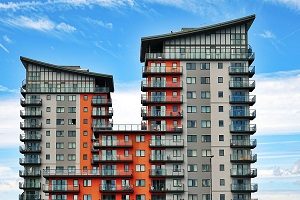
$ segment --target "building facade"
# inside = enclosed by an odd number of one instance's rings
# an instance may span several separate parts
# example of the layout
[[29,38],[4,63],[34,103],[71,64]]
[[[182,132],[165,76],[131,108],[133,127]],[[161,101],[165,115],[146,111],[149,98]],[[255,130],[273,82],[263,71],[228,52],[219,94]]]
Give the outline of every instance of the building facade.
[[254,54],[248,42],[248,31],[255,18],[253,15],[242,18],[199,28],[185,28],[178,32],[142,38],[140,60],[144,64],[142,72],[141,94],[141,124],[114,124],[112,120],[112,103],[110,93],[114,91],[112,76],[94,73],[75,67],[53,65],[21,57],[26,70],[26,80],[21,89],[22,96],[21,104],[24,108],[20,116],[25,120],[21,124],[21,128],[25,132],[19,136],[24,145],[19,150],[25,156],[19,160],[24,169],[19,174],[25,181],[19,185],[24,192],[19,199],[129,200],[251,200],[251,193],[257,191],[257,185],[252,183],[251,179],[257,176],[257,170],[250,167],[258,158],[251,150],[256,147],[256,140],[251,137],[256,131],[256,125],[251,123],[257,114],[251,107],[256,101],[255,95],[251,94],[255,87],[255,81],[251,79],[256,71],[252,65],[254,58]]

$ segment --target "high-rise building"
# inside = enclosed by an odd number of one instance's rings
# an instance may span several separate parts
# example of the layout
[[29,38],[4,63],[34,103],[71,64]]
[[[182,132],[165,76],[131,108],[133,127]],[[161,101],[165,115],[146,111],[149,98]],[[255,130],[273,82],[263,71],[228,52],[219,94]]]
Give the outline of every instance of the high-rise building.
[[256,126],[250,122],[256,117],[256,111],[250,108],[256,101],[255,96],[249,94],[255,89],[255,83],[252,79],[256,69],[251,65],[254,60],[254,54],[248,42],[248,31],[256,16],[252,15],[247,17],[199,28],[185,28],[178,32],[142,38],[140,61],[144,64],[142,74],[143,80],[141,84],[142,122],[137,124],[112,124],[112,103],[110,93],[114,91],[112,76],[108,75],[93,73],[75,66],[58,66],[37,61],[22,57],[21,59],[26,69],[26,80],[20,89],[24,97],[20,104],[26,108],[20,113],[24,121],[21,126],[25,133],[20,136],[25,145],[19,149],[25,155],[19,162],[25,167],[19,174],[25,179],[20,188],[25,190],[19,199],[117,200],[251,200],[251,193],[257,191],[257,185],[252,183],[251,178],[257,177],[257,170],[250,167],[257,159],[252,151],[257,141],[250,136],[256,132]]

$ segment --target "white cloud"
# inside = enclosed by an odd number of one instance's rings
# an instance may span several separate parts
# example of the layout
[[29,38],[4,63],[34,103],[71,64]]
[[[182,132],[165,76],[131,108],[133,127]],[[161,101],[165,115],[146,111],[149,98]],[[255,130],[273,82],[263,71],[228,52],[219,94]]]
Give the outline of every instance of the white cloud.
[[8,43],[11,43],[12,41],[7,35],[3,35],[3,40]]
[[265,1],[274,3],[279,4],[285,5],[286,6],[292,9],[299,10],[300,10],[300,1],[298,0],[265,0]]
[[76,31],[76,28],[68,24],[64,23],[61,23],[57,25],[56,28],[58,30],[70,33]]
[[[7,53],[9,53],[9,51],[4,45],[0,43],[0,48],[1,48]],[[1,87],[1,86],[0,85],[0,87]]]
[[109,22],[106,22],[108,23],[101,21],[103,20],[97,20],[89,18],[85,18],[86,21],[91,24],[94,25],[100,26],[104,28],[111,29],[113,28],[113,24]]
[[[280,167],[278,166],[274,166],[272,167],[259,169],[258,174],[258,178],[261,179],[265,179],[269,178],[274,179],[284,179],[282,178],[289,179],[299,179],[300,177],[300,160],[297,160],[296,162],[291,165],[291,167],[287,168]],[[260,159],[264,159],[264,156],[260,156]],[[278,157],[273,157],[276,158],[280,158],[280,156]],[[272,154],[277,154],[276,152]],[[299,156],[299,151],[298,153],[298,158]]]
[[7,191],[18,191],[18,184],[20,180],[21,182],[21,178],[18,177],[18,174],[16,170],[14,170],[10,167],[6,166],[2,164],[1,166],[0,164],[0,197],[2,192],[3,193]]
[[299,200],[300,192],[296,191],[274,191],[260,191],[259,189],[258,193],[253,193],[251,197],[254,199],[257,198],[260,200],[281,200],[285,199],[292,200]]
[[274,39],[277,37],[273,34],[275,33],[270,32],[272,31],[266,30],[262,33],[258,35],[262,36],[261,37],[269,39]]

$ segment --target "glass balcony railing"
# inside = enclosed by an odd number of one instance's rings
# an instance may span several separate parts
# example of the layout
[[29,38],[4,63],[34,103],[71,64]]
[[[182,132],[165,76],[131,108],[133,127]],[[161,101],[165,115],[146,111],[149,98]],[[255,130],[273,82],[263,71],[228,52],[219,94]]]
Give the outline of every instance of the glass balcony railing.
[[251,155],[245,155],[231,154],[230,156],[231,162],[248,162],[253,163],[257,161],[257,154]]
[[80,190],[80,185],[52,185],[54,184],[50,185],[46,184],[44,185],[43,186],[43,191],[48,193],[61,192],[79,192]]
[[112,105],[112,100],[110,99],[105,98],[103,99],[92,99],[92,105]]
[[96,141],[93,143],[93,147],[95,148],[108,147],[132,147],[132,140],[124,141],[126,140],[99,140],[101,141]]
[[253,91],[255,88],[255,81],[253,80],[235,81],[233,80],[229,82],[229,88],[232,89],[250,89],[248,90]]
[[129,155],[99,155],[93,156],[93,158],[92,159],[94,163],[97,162],[107,162],[105,161],[114,162],[132,162],[133,160],[133,158],[131,154]]
[[231,176],[234,177],[249,177],[253,178],[257,176],[257,169],[253,169],[255,168],[251,169],[231,169]]
[[132,175],[132,170],[79,170],[81,169],[73,170],[58,170],[52,169],[54,170],[43,170],[43,176],[46,177],[53,177],[58,176],[56,177],[66,176],[70,177],[83,176],[88,176],[95,177],[93,176],[106,177],[131,177]]
[[23,118],[29,117],[33,117],[37,118],[35,117],[40,117],[42,116],[42,112],[41,110],[33,111],[29,111],[21,110],[20,112],[20,116]]
[[100,184],[99,190],[102,192],[127,192],[132,193],[133,191],[133,185],[120,185],[104,184]]
[[35,191],[36,194],[27,194],[23,193],[19,195],[19,200],[42,200],[41,197],[41,195],[37,192]]
[[20,141],[40,141],[42,139],[42,135],[40,133],[36,133],[34,134],[20,134]]
[[163,82],[151,81],[143,80],[141,83],[141,87],[142,91],[146,89],[155,88],[167,88],[165,89],[174,88],[182,88],[182,82],[165,82],[167,81]]
[[141,97],[141,102],[142,104],[157,103],[183,103],[183,99],[182,96],[152,96],[144,94],[142,94]]
[[165,193],[170,192],[170,193],[177,192],[184,192],[184,184],[172,185],[174,184],[152,184],[154,185],[150,185],[150,192],[154,193],[157,192],[161,193],[162,192],[167,192]]
[[241,148],[239,147],[251,148],[255,148],[257,144],[257,143],[256,139],[249,140],[251,139],[245,140],[234,140],[232,139],[230,144],[231,146],[231,147],[235,148],[233,147]]
[[177,156],[164,154],[159,155],[151,154],[150,157],[150,162],[183,162],[184,160],[184,155],[182,154]]
[[232,184],[231,187],[232,192],[257,192],[258,190],[258,185],[256,184]]
[[248,95],[246,96],[230,96],[229,98],[229,102],[235,104],[246,104],[253,105],[256,101],[256,95]]
[[95,132],[104,131],[108,130],[112,130],[113,126],[113,121],[111,118],[107,123],[99,124],[101,123],[97,124],[94,124],[92,125],[94,133]]
[[33,190],[37,190],[41,189],[41,184],[39,183],[31,182],[33,183],[29,182],[19,182],[19,187],[20,189],[29,190],[29,189]]
[[150,74],[182,74],[182,66],[178,66],[174,67],[171,66],[163,67],[162,66],[158,67],[144,66],[142,69],[142,71],[143,75]]
[[152,139],[151,141],[150,139],[150,147],[184,147],[184,140],[182,139],[176,139],[178,140],[170,139],[166,139],[156,140]]
[[233,118],[245,118],[254,119],[256,116],[256,110],[254,109],[233,109],[231,110],[230,111],[230,117]]
[[38,98],[40,99],[29,99],[21,98],[20,101],[21,106],[41,106],[42,104],[42,99]]
[[168,117],[177,118],[177,117],[181,118],[183,115],[183,110],[179,110],[175,112],[174,111],[170,109],[164,110],[149,110],[146,108],[141,108],[141,115],[143,118],[156,117]]
[[113,115],[113,108],[110,107],[108,110],[94,111],[92,112],[92,116],[95,117],[106,117],[104,116],[108,117],[112,117]]
[[22,153],[40,153],[42,149],[41,146],[27,146],[21,145],[23,146],[19,146],[19,151]]
[[30,165],[41,164],[41,159],[39,158],[34,159],[32,158],[33,159],[27,158],[21,158],[20,157],[19,162],[21,165],[26,165],[26,164]]
[[183,177],[184,175],[184,170],[182,169],[178,170],[170,169],[151,169],[150,172],[150,177]]
[[230,66],[229,69],[229,74],[232,75],[249,75],[251,78],[255,73],[255,66]]
[[30,87],[29,84],[25,86],[22,86],[21,89],[21,93],[109,93],[110,91],[111,90],[107,87],[89,87],[91,88],[85,87],[45,87]]
[[19,176],[22,177],[37,177],[41,176],[41,171],[39,170],[19,170]]
[[20,122],[20,128],[23,129],[41,129],[42,127],[42,123],[40,122],[30,123]]
[[252,134],[256,132],[256,124],[248,124],[244,125],[236,124],[231,124],[230,127],[230,132],[233,133],[250,133]]

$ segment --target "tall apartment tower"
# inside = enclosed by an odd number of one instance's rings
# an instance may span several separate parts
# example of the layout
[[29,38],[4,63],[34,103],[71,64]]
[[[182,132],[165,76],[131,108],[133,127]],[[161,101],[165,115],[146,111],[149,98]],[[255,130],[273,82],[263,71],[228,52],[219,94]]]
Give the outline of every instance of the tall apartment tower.
[[250,122],[255,116],[255,110],[249,109],[255,102],[255,96],[249,94],[255,89],[255,82],[251,79],[255,69],[251,65],[254,60],[254,54],[248,43],[248,31],[255,18],[254,15],[238,19],[200,28],[186,28],[178,32],[142,38],[140,60],[144,64],[142,72],[143,80],[141,84],[142,121],[137,124],[114,124],[112,120],[112,104],[110,92],[114,91],[113,76],[89,72],[77,66],[59,66],[21,57],[26,70],[26,79],[21,88],[22,95],[21,104],[24,108],[20,116],[25,120],[20,124],[25,133],[20,135],[20,139],[25,145],[19,148],[24,157],[19,160],[24,169],[19,173],[24,179],[20,186],[24,191],[20,196],[20,200],[36,199],[63,200],[251,200],[251,193],[257,191],[257,185],[250,182],[256,175],[256,169],[251,169],[251,163],[256,162],[256,157],[251,151],[256,145],[256,141],[250,138],[256,131],[256,126]]

